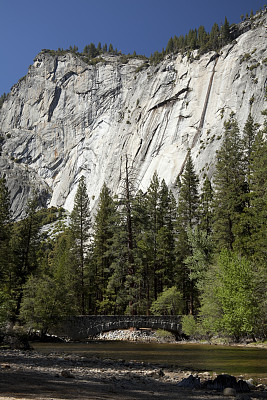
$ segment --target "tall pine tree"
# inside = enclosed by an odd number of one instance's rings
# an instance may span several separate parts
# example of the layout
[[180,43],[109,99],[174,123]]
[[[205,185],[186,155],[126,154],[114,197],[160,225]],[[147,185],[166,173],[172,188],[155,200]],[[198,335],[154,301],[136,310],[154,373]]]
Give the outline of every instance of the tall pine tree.
[[85,180],[83,175],[80,179],[77,191],[75,197],[73,210],[70,217],[70,227],[73,238],[73,252],[74,256],[73,275],[73,284],[75,289],[77,305],[80,313],[83,315],[90,310],[91,312],[91,304],[90,297],[88,292],[89,288],[89,274],[88,267],[89,245],[88,241],[89,241],[91,222],[89,202]]
[[1,177],[0,180],[0,311],[0,321],[9,317],[10,308],[10,304],[9,302],[11,293],[8,289],[9,274],[10,264],[10,248],[11,226],[11,209],[9,193],[6,183],[5,177]]
[[234,242],[238,233],[238,226],[240,215],[244,209],[244,194],[246,189],[245,178],[242,141],[239,132],[238,124],[233,116],[224,124],[225,134],[223,142],[221,147],[217,154],[216,168],[214,176],[214,185],[215,189],[214,202],[214,222],[213,226],[214,236],[218,249],[224,248],[233,249]]
[[10,238],[11,210],[9,192],[7,187],[5,177],[0,178],[0,278],[8,262],[8,255],[9,251],[8,249],[8,245]]
[[239,215],[239,219],[235,229],[235,241],[234,246],[236,250],[247,256],[251,256],[251,236],[253,228],[253,222],[251,218],[251,174],[252,154],[255,140],[259,126],[259,125],[255,123],[250,112],[246,122],[243,131],[242,143],[243,149],[243,158],[244,178],[245,176],[243,199],[244,207],[243,211]]
[[208,177],[209,176],[206,176],[203,185],[202,190],[200,195],[199,212],[199,225],[200,229],[204,231],[206,235],[207,236],[211,234],[212,230],[213,216],[214,212],[213,207],[213,189],[210,181]]
[[37,254],[40,247],[40,222],[37,215],[38,203],[38,196],[36,193],[28,202],[26,212],[26,217],[22,220],[17,222],[13,225],[11,241],[11,265],[9,273],[9,289],[11,294],[12,292],[16,303],[14,311],[16,319],[20,312],[21,303],[23,296],[23,287],[30,275],[36,272],[38,265],[38,259]]
[[193,162],[190,151],[189,150],[188,158],[185,167],[184,173],[182,177],[178,202],[177,232],[176,251],[176,259],[177,265],[176,278],[177,284],[183,295],[185,306],[185,313],[193,314],[194,312],[196,290],[194,286],[194,282],[190,279],[190,271],[185,262],[186,258],[191,255],[192,252],[190,246],[187,233],[189,229],[191,229],[197,224],[199,219],[198,210],[199,205],[198,184],[198,178],[195,172]]
[[94,296],[95,312],[98,313],[105,312],[105,302],[103,302],[105,293],[106,284],[111,274],[111,265],[114,259],[111,249],[112,238],[113,238],[116,220],[116,206],[114,200],[112,199],[110,191],[105,182],[101,191],[94,224],[92,260],[92,264],[94,269]]
[[266,227],[267,211],[267,185],[266,181],[267,171],[267,147],[266,134],[267,130],[265,124],[265,128],[257,134],[252,150],[251,156],[250,179],[250,203],[251,231],[250,250],[258,262],[266,268],[267,255],[267,231]]

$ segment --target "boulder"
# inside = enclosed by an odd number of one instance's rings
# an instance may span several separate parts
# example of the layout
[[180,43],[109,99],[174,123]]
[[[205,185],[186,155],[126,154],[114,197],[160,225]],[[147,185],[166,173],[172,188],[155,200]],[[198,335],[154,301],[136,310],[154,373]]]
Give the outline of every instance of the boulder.
[[251,400],[251,397],[247,394],[239,394],[236,396],[236,400]]
[[188,388],[193,389],[197,389],[201,388],[200,378],[199,377],[195,377],[191,374],[189,377],[185,378],[180,382],[178,383],[178,387]]
[[228,387],[223,390],[223,395],[226,396],[231,396],[235,397],[236,395],[236,390],[230,387],[229,389]]
[[62,370],[61,372],[61,376],[65,378],[73,378],[71,379],[75,378],[73,374],[68,370]]
[[250,391],[250,387],[248,383],[247,382],[243,380],[239,380],[237,383],[236,388],[237,392],[242,392],[240,393],[248,392]]
[[209,380],[203,383],[202,386],[203,388],[212,389],[210,390],[224,391],[225,388],[232,388],[236,390],[236,392],[249,392],[250,390],[249,385],[245,382],[247,381],[241,380],[237,381],[235,377],[227,374],[222,374],[217,376],[214,380]]
[[25,350],[30,350],[32,349],[28,341],[28,339],[26,335],[22,335],[15,333],[9,333],[4,336],[3,344],[8,346],[8,347],[12,349]]
[[250,389],[251,389],[255,388],[255,384],[253,379],[251,378],[245,381],[248,385]]

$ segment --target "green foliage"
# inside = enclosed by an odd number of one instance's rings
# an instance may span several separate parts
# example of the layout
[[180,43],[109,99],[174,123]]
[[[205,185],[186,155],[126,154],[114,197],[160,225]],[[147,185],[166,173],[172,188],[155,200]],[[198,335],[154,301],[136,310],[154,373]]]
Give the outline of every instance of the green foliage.
[[259,124],[254,123],[254,120],[250,112],[249,115],[246,121],[243,131],[243,143],[245,155],[245,167],[247,179],[250,175],[250,169],[252,150],[259,127]]
[[231,40],[230,29],[229,23],[226,17],[224,23],[221,28],[221,41],[223,47],[225,45]]
[[206,175],[203,185],[202,190],[200,195],[199,210],[198,208],[199,216],[199,222],[200,228],[207,234],[205,235],[210,235],[212,231],[212,227],[214,216],[214,211],[213,202],[214,192],[210,181],[208,177]]
[[243,196],[246,189],[245,180],[245,175],[243,159],[243,152],[242,143],[237,122],[232,116],[224,125],[225,129],[225,135],[221,148],[217,153],[216,170],[214,176],[214,185],[215,189],[214,202],[214,221],[213,225],[214,237],[219,248],[227,248],[232,249],[237,234],[236,230],[240,214],[244,208],[244,200]]
[[265,272],[266,270],[266,254],[267,234],[266,229],[267,207],[267,186],[266,182],[267,170],[267,147],[266,134],[267,130],[265,121],[264,129],[256,135],[251,152],[251,160],[249,172],[250,198],[249,196],[250,204],[248,211],[250,218],[251,233],[249,242],[251,255],[252,253],[259,264],[265,266]]
[[251,198],[256,195],[252,193],[251,181],[252,177],[252,155],[255,141],[259,127],[259,125],[255,123],[250,113],[245,124],[243,132],[242,145],[243,149],[243,157],[244,181],[243,200],[244,206],[243,211],[239,214],[238,218],[238,222],[235,228],[235,234],[236,236],[234,246],[235,249],[241,252],[242,255],[252,256],[254,252],[251,245],[251,237],[254,227],[255,222],[252,216],[253,211],[251,205]]
[[74,53],[78,53],[78,48],[75,44],[72,48],[72,46],[69,47],[70,52],[76,54]]
[[[84,48],[82,52],[79,52],[77,46],[71,46],[67,49],[58,48],[58,50],[42,49],[41,53],[43,54],[45,53],[55,57],[58,56],[62,56],[66,54],[71,53],[80,58],[89,65],[95,65],[101,62],[105,62],[105,60],[102,56],[103,54],[108,53],[115,55],[120,55],[120,59],[122,63],[126,63],[132,57],[136,57],[142,59],[146,59],[146,57],[141,55],[136,55],[136,52],[133,53],[133,55],[126,55],[122,54],[115,49],[115,51],[112,44],[109,44],[109,49],[105,43],[102,48],[100,41],[97,46],[93,43],[87,44]],[[0,100],[0,109],[3,102],[6,98],[5,93]]]
[[16,303],[14,298],[11,294],[7,287],[5,286],[3,282],[1,283],[0,298],[0,328],[5,326],[8,321],[12,321],[14,318],[14,310],[16,306]]
[[94,58],[98,56],[100,54],[101,50],[97,49],[94,44],[95,43],[90,43],[90,45],[86,45],[83,51],[83,54],[86,55],[90,58]]
[[[11,223],[10,217],[6,218],[4,226],[1,230],[2,235],[6,231],[5,246],[1,246],[1,239],[0,242],[0,250],[1,254],[0,261],[1,268],[0,299],[0,311],[1,317],[5,317],[6,320],[16,320],[20,314],[22,301],[25,296],[24,286],[32,274],[39,274],[45,264],[44,272],[50,272],[45,262],[49,253],[52,239],[51,240],[46,229],[41,235],[40,230],[41,226],[56,220],[62,214],[62,210],[54,208],[47,210],[38,210],[38,196],[29,201],[26,216],[23,220],[13,223]],[[8,202],[8,197],[6,197],[6,204],[9,209]],[[9,195],[6,189],[6,195]]]
[[190,271],[185,262],[186,258],[191,255],[191,250],[188,238],[188,230],[192,229],[197,223],[199,218],[198,209],[199,204],[198,187],[198,178],[195,172],[190,151],[189,151],[183,175],[182,176],[179,193],[178,203],[176,229],[177,230],[176,237],[176,282],[177,286],[182,288],[182,290],[185,302],[185,312],[193,313],[195,305],[196,289],[193,282],[190,278]]
[[11,288],[9,284],[10,265],[11,259],[10,248],[11,232],[12,234],[11,225],[11,208],[9,192],[6,183],[5,177],[1,177],[0,180],[0,325],[6,321],[11,319],[13,315],[13,311],[15,308],[15,302],[13,294],[13,288]]
[[[204,26],[201,26],[197,29],[190,29],[186,35],[181,35],[178,37],[175,35],[168,40],[166,48],[161,51],[156,50],[149,58],[151,65],[156,65],[162,61],[167,54],[177,53],[186,54],[193,60],[192,51],[198,50],[198,54],[194,59],[198,59],[200,55],[212,51],[218,52],[225,45],[232,41],[231,30],[226,16],[224,23],[219,29],[218,23],[214,23],[210,32],[206,32]],[[54,56],[63,55],[70,52],[82,58],[87,63],[90,65],[94,65],[99,62],[103,61],[101,54],[107,53],[121,56],[121,63],[127,63],[130,57],[146,58],[145,56],[137,55],[134,50],[132,57],[130,54],[127,55],[117,51],[112,44],[107,45],[107,42],[102,46],[100,41],[97,46],[93,43],[87,44],[82,53],[78,53],[78,47],[74,45],[65,50],[60,48],[57,50],[42,49],[42,53],[48,53]],[[144,62],[143,66],[138,67],[136,73],[148,66],[148,64]],[[0,109],[1,107],[1,100],[0,102]]]
[[162,292],[164,286],[170,284],[173,275],[174,261],[174,222],[176,210],[176,204],[172,194],[168,189],[164,180],[160,183],[157,173],[154,173],[146,195],[145,212],[145,219],[146,225],[144,226],[146,233],[145,237],[139,241],[139,246],[144,246],[146,250],[145,259],[147,266],[147,273],[151,278],[151,282],[147,290],[147,294],[150,299],[156,299],[159,293]]
[[171,37],[168,42],[166,48],[166,53],[168,54],[174,52],[174,42],[172,37]]
[[217,264],[209,266],[211,267],[207,269],[207,273],[205,275],[203,285],[201,289],[199,317],[198,321],[202,331],[206,336],[211,337],[222,333],[221,327],[222,309],[221,305],[218,300],[217,295],[218,285],[221,283],[216,279],[217,275]]
[[0,110],[2,108],[3,104],[7,98],[7,97],[6,93],[3,93],[0,98]]
[[206,32],[204,26],[200,26],[197,31],[197,29],[190,29],[188,33],[184,36],[182,35],[178,37],[176,36],[170,38],[168,42],[166,47],[166,51],[163,50],[162,53],[155,52],[150,58],[153,63],[160,62],[162,57],[166,54],[175,53],[181,53],[183,54],[187,52],[189,54],[194,50],[198,50],[198,54],[203,54],[210,51],[217,51],[232,40],[229,23],[225,16],[225,21],[220,30],[218,23],[214,23],[210,32],[211,33]]
[[193,315],[184,315],[182,318],[182,330],[184,334],[190,337],[197,338],[199,337],[199,325],[196,319]]
[[194,167],[190,151],[189,150],[187,160],[181,182],[179,197],[178,209],[180,224],[185,228],[189,227],[192,228],[194,224],[198,221],[198,207],[199,203],[198,186],[199,181],[197,176],[194,170]]
[[249,70],[252,71],[257,68],[260,64],[259,62],[255,64],[254,64],[249,67]]
[[220,47],[219,42],[219,37],[220,33],[219,31],[219,27],[217,23],[214,23],[211,30],[208,43],[209,43],[209,49],[211,50],[218,51]]
[[[183,175],[177,178],[178,204],[174,194],[155,172],[145,194],[135,188],[136,177],[127,156],[122,171],[120,196],[114,199],[105,183],[101,191],[93,223],[91,223],[90,208],[85,179],[81,178],[75,198],[73,211],[68,219],[66,211],[53,207],[46,210],[40,208],[41,201],[39,194],[29,202],[25,218],[14,223],[11,218],[9,195],[4,177],[0,179],[0,321],[23,319],[27,326],[46,332],[59,316],[85,314],[192,314],[183,318],[183,328],[185,333],[196,338],[227,335],[237,340],[246,335],[266,335],[266,285],[267,281],[266,264],[266,174],[266,120],[261,130],[249,113],[241,139],[238,126],[233,116],[225,124],[222,146],[217,155],[216,169],[212,185],[206,176],[201,191],[198,191],[198,177],[189,151]],[[204,44],[208,44],[204,28],[200,27],[198,31],[191,31],[188,40],[194,41],[196,37],[201,36]]]
[[175,335],[170,332],[165,330],[159,329],[156,332],[156,336],[160,339],[164,339],[166,342],[168,339],[173,340]]
[[42,335],[43,334],[47,333],[48,329],[57,324],[61,317],[72,314],[72,310],[71,303],[65,299],[69,296],[65,292],[65,287],[54,279],[48,276],[39,277],[35,276],[31,276],[28,280],[24,287],[24,294],[22,303],[20,316],[29,328],[41,330]]
[[245,53],[241,59],[240,62],[241,63],[245,61],[247,61],[251,58],[251,54],[249,53]]
[[153,315],[177,315],[181,314],[184,306],[182,296],[175,286],[169,288],[167,288],[163,290],[163,291],[157,299],[152,303],[151,307],[151,311]]
[[61,48],[57,49],[59,50],[46,49],[42,49],[41,52],[41,54],[49,54],[53,56],[59,56],[64,55],[70,52],[70,49],[65,49],[65,50]]
[[102,62],[106,61],[101,57],[97,57],[92,59],[87,58],[83,58],[83,59],[87,64],[91,65],[95,65],[101,62]]
[[95,218],[93,239],[92,260],[94,279],[93,291],[94,305],[95,310],[101,309],[101,312],[110,312],[110,310],[105,311],[107,305],[105,300],[106,290],[106,282],[110,279],[111,273],[111,266],[114,260],[114,257],[111,248],[114,232],[116,228],[116,211],[117,213],[116,205],[111,196],[111,193],[105,183],[101,190],[99,202]]
[[70,216],[70,229],[73,240],[73,246],[72,250],[73,256],[73,280],[79,312],[83,315],[88,311],[88,305],[86,306],[87,289],[89,276],[88,263],[88,244],[90,235],[91,221],[89,205],[89,199],[85,182],[83,175],[80,179],[77,191],[75,197],[73,210]]
[[183,262],[188,266],[190,273],[189,277],[191,281],[194,281],[196,286],[201,290],[203,286],[203,282],[205,278],[207,271],[211,265],[213,260],[213,243],[211,237],[207,235],[205,231],[199,230],[197,226],[194,230],[190,229],[187,231],[188,241],[190,247],[191,253]]
[[8,231],[9,225],[11,221],[10,198],[8,189],[6,185],[6,181],[5,177],[0,177],[0,243],[4,241],[5,241],[8,236]]
[[222,307],[223,312],[222,323],[223,330],[228,334],[233,335],[237,340],[243,335],[252,333],[257,325],[257,318],[259,314],[259,306],[256,295],[256,286],[253,274],[253,266],[244,258],[242,258],[234,254],[230,255],[226,253],[222,253],[220,260],[219,281],[220,279],[221,284],[218,288],[217,297]]
[[165,55],[164,51],[160,52],[156,51],[152,54],[151,54],[150,58],[150,62],[152,65],[156,65],[160,63],[164,58],[164,53]]
[[23,287],[26,282],[28,277],[36,271],[38,267],[38,258],[37,254],[41,243],[40,230],[41,227],[37,218],[38,196],[36,195],[29,200],[26,212],[26,218],[14,224],[12,228],[12,233],[10,241],[11,257],[7,284],[10,289],[10,294],[15,297],[16,307],[13,311],[16,319],[20,312],[20,308],[23,295]]
[[227,250],[223,250],[218,260],[217,267],[207,281],[207,285],[203,301],[201,313],[204,326],[212,331],[232,336],[236,340],[243,336],[255,333],[255,327],[259,325],[258,320],[260,317],[260,308],[256,282],[255,268],[247,259]]
[[7,188],[5,178],[0,178],[0,283],[0,321],[10,317],[13,304],[10,291],[7,282],[9,273],[10,261],[10,250],[11,228],[11,218],[10,201],[9,192]]
[[146,61],[138,67],[136,68],[135,72],[137,73],[149,67],[149,65],[148,61]]

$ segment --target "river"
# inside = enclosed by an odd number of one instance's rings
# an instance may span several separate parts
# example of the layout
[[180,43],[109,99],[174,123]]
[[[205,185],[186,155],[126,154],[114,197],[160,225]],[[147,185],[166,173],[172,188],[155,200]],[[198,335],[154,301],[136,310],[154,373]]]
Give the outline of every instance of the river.
[[44,353],[49,353],[54,352],[59,353],[78,354],[87,357],[95,356],[101,358],[110,358],[115,360],[122,359],[128,361],[142,361],[146,363],[162,364],[182,370],[203,371],[209,371],[219,373],[227,373],[237,376],[251,377],[255,379],[259,379],[267,384],[267,349],[250,347],[228,346],[200,344],[192,344],[166,343],[162,344],[154,343],[147,343],[120,341],[90,341],[86,343],[33,343],[34,350]]

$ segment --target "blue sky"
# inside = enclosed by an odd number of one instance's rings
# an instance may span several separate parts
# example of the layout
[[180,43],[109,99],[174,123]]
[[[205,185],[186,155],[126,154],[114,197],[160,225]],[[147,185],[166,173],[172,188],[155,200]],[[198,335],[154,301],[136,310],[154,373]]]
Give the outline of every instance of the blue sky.
[[226,15],[230,23],[239,22],[241,15],[263,8],[267,0],[224,0],[220,1],[210,0],[74,0],[0,0],[0,24],[1,28],[0,43],[1,58],[0,67],[0,95],[4,92],[9,92],[12,85],[25,75],[35,56],[44,48],[54,49],[65,48],[75,44],[81,52],[85,45],[91,43],[112,43],[114,47],[126,54],[135,52],[149,56],[156,50],[160,51],[166,47],[168,41],[171,36],[185,34],[192,28],[197,28],[202,24],[209,32],[214,22],[222,23]]

